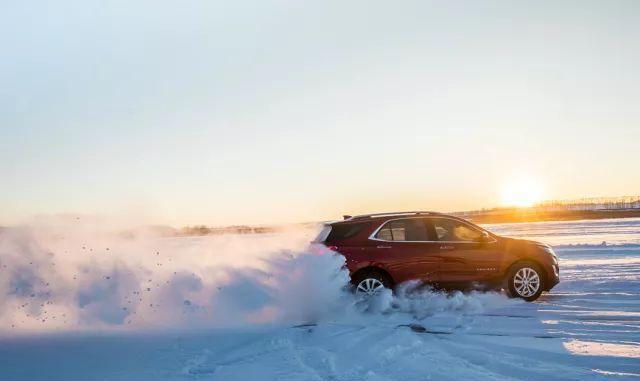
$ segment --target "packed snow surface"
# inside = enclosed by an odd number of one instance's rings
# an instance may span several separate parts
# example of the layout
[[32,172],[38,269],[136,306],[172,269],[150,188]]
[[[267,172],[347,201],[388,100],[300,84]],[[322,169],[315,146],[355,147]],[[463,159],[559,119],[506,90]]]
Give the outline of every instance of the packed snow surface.
[[402,285],[395,295],[385,294],[365,302],[344,291],[349,276],[342,270],[343,258],[329,253],[308,252],[307,244],[314,231],[297,229],[272,235],[160,238],[147,231],[123,234],[104,224],[73,220],[7,229],[0,233],[0,380],[461,380],[503,380],[514,379],[537,380],[640,379],[640,219],[487,225],[495,233],[551,243],[560,257],[561,283],[533,304],[507,298],[499,293],[439,293],[410,284]]

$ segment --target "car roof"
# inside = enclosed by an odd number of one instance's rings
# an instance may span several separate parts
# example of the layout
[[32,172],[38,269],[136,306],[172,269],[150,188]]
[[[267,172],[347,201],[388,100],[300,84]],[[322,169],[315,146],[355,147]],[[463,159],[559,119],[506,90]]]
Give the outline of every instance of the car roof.
[[368,220],[377,220],[386,219],[390,217],[420,216],[439,215],[443,215],[442,213],[429,211],[406,211],[404,212],[393,212],[379,213],[365,214],[353,216],[345,215],[344,220],[340,221],[335,221],[332,223],[343,222],[363,221]]

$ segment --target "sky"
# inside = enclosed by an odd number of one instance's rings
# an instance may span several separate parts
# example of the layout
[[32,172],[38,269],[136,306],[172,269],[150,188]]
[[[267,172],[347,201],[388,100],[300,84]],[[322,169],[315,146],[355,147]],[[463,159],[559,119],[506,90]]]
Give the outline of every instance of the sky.
[[512,189],[523,189],[541,200],[640,194],[640,3],[636,1],[225,1],[83,1],[29,2],[0,0],[0,224],[16,224],[39,216],[63,213],[119,215],[149,223],[180,225],[266,224],[339,218],[342,214],[405,210],[457,211],[502,205],[514,198]]

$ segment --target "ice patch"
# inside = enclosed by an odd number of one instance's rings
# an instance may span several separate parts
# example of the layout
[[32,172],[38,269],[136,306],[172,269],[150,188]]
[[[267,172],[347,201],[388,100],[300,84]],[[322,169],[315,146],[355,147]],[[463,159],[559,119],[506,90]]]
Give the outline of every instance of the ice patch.
[[629,358],[640,358],[640,346],[635,344],[606,343],[580,340],[571,340],[563,343],[563,345],[568,351],[574,354],[586,356],[607,356]]

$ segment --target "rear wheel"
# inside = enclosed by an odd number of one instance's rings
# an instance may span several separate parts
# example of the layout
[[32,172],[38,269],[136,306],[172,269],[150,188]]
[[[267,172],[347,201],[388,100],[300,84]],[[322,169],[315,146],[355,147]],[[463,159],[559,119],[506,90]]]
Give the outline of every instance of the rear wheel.
[[387,289],[391,289],[391,282],[389,278],[382,273],[375,271],[366,271],[356,275],[352,280],[352,284],[354,285],[354,290],[356,294],[365,295],[375,295]]
[[506,279],[507,283],[506,288],[510,297],[521,298],[527,301],[534,301],[540,296],[543,290],[543,278],[541,270],[537,264],[526,261],[516,263],[511,269],[510,269]]

